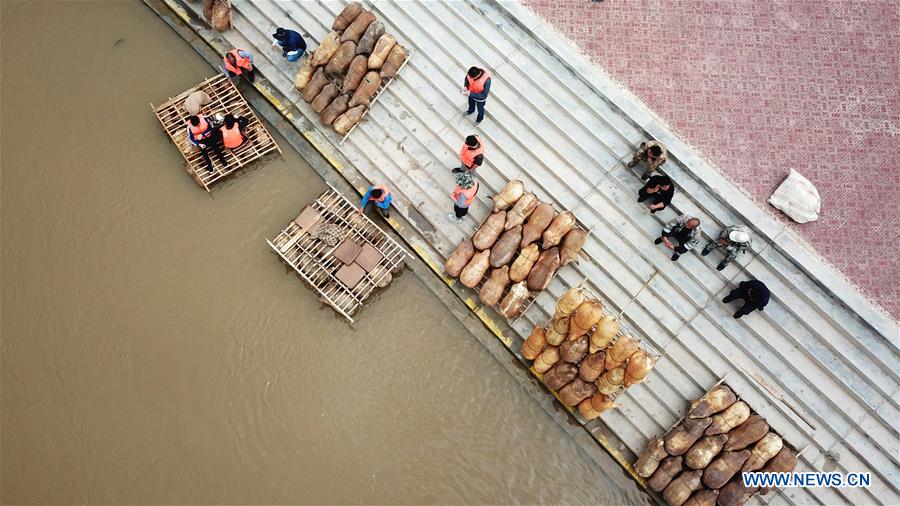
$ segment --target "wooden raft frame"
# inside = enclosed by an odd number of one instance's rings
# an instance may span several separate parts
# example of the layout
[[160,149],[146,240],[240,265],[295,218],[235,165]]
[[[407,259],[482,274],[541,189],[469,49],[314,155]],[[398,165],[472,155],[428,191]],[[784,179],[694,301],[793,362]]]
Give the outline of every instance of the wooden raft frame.
[[[276,151],[280,154],[281,150],[262,124],[232,81],[222,73],[210,78],[157,106],[150,105],[167,134],[180,151],[187,164],[186,170],[199,186],[210,192],[211,185],[268,154]],[[222,147],[222,151],[229,164],[226,171],[214,153],[209,153],[214,168],[212,172],[208,171],[200,150],[190,143],[186,134],[185,120],[190,115],[183,107],[183,103],[187,96],[198,90],[206,92],[211,97],[211,102],[202,108],[201,113],[208,116],[231,113],[250,119],[245,131],[247,142],[233,150]]]
[[312,237],[308,230],[303,229],[292,220],[273,240],[266,240],[270,247],[314,289],[326,303],[352,322],[366,300],[390,272],[397,272],[404,266],[404,257],[413,257],[400,244],[389,236],[340,192],[329,184],[329,189],[317,198],[310,206],[321,215],[317,224],[336,224],[344,230],[342,240],[351,237],[358,243],[367,243],[379,251],[383,257],[373,270],[365,275],[355,287],[348,287],[335,276],[342,263],[332,255],[341,243],[332,247]]

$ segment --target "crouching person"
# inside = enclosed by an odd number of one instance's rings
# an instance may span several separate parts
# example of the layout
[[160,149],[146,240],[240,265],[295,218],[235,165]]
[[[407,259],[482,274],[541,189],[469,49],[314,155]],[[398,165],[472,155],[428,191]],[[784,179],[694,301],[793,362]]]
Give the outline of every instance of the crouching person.
[[662,230],[660,237],[655,240],[654,244],[665,243],[666,247],[675,251],[671,257],[671,261],[677,261],[681,254],[683,254],[699,245],[701,238],[700,219],[686,215],[681,215],[674,220],[668,223]]
[[206,116],[190,115],[186,121],[187,127],[187,137],[190,143],[197,147],[200,150],[206,164],[207,172],[214,172],[214,167],[209,155],[209,151],[213,151],[222,165],[225,171],[227,168],[227,162],[219,145],[221,141],[221,134],[215,126],[212,119]]
[[720,233],[717,240],[713,241],[709,241],[700,254],[705,256],[715,249],[724,248],[726,252],[724,258],[717,266],[717,270],[722,270],[739,255],[750,249],[752,245],[752,241],[748,228],[742,225],[735,225],[724,228]]
[[241,146],[248,139],[244,130],[247,126],[249,122],[248,118],[227,114],[224,119],[224,124],[220,129],[224,146],[229,149],[235,149]]
[[737,300],[743,300],[744,304],[734,313],[733,318],[738,319],[756,310],[762,311],[769,301],[770,296],[770,292],[766,285],[760,281],[756,280],[743,281],[722,300],[723,303],[728,303]]
[[376,207],[384,218],[390,218],[390,208],[392,200],[392,195],[389,189],[383,185],[375,185],[369,187],[366,193],[362,198],[359,212],[362,213],[366,211],[372,206]]

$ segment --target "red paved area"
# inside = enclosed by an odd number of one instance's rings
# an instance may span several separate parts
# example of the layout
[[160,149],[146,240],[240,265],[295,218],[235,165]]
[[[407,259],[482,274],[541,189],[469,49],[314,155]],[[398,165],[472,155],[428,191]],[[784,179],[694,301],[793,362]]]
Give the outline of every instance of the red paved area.
[[[888,196],[900,192],[900,84],[900,8],[895,0],[775,0],[767,2],[740,0],[604,0],[523,0],[524,4],[545,18],[615,79],[621,82],[757,201],[791,225],[828,260],[897,318],[900,313],[900,268],[896,257],[900,211]],[[799,226],[765,202],[791,167],[814,183],[823,199],[819,221]]]

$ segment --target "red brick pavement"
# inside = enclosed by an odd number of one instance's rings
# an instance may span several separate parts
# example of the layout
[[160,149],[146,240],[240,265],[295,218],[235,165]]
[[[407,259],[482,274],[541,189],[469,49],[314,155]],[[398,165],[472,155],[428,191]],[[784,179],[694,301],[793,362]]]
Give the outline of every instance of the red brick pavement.
[[[524,4],[546,19],[615,79],[628,88],[758,202],[791,226],[829,261],[897,318],[900,313],[900,266],[896,256],[900,209],[886,197],[900,192],[900,84],[900,11],[895,0],[776,0],[765,2],[742,0],[603,0],[523,0]],[[823,200],[819,221],[797,225],[765,202],[791,167],[815,184]]]

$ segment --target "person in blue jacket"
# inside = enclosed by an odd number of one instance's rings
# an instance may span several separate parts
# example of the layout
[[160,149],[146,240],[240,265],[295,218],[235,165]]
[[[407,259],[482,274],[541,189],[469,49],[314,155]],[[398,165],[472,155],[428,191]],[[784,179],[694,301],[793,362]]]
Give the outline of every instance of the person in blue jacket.
[[478,126],[484,118],[485,104],[490,91],[491,83],[491,78],[489,74],[486,70],[476,67],[470,67],[464,80],[464,88],[463,93],[468,96],[468,109],[463,115],[464,117],[474,113],[477,107],[478,113],[474,125]]
[[281,46],[283,51],[283,55],[288,61],[292,62],[296,61],[305,53],[307,45],[301,34],[295,31],[279,27],[274,34],[272,34],[274,41],[272,46]]
[[383,185],[375,185],[369,187],[361,200],[361,205],[359,211],[361,213],[365,212],[368,207],[374,205],[385,219],[390,217],[389,209],[392,201],[392,195],[389,189]]

